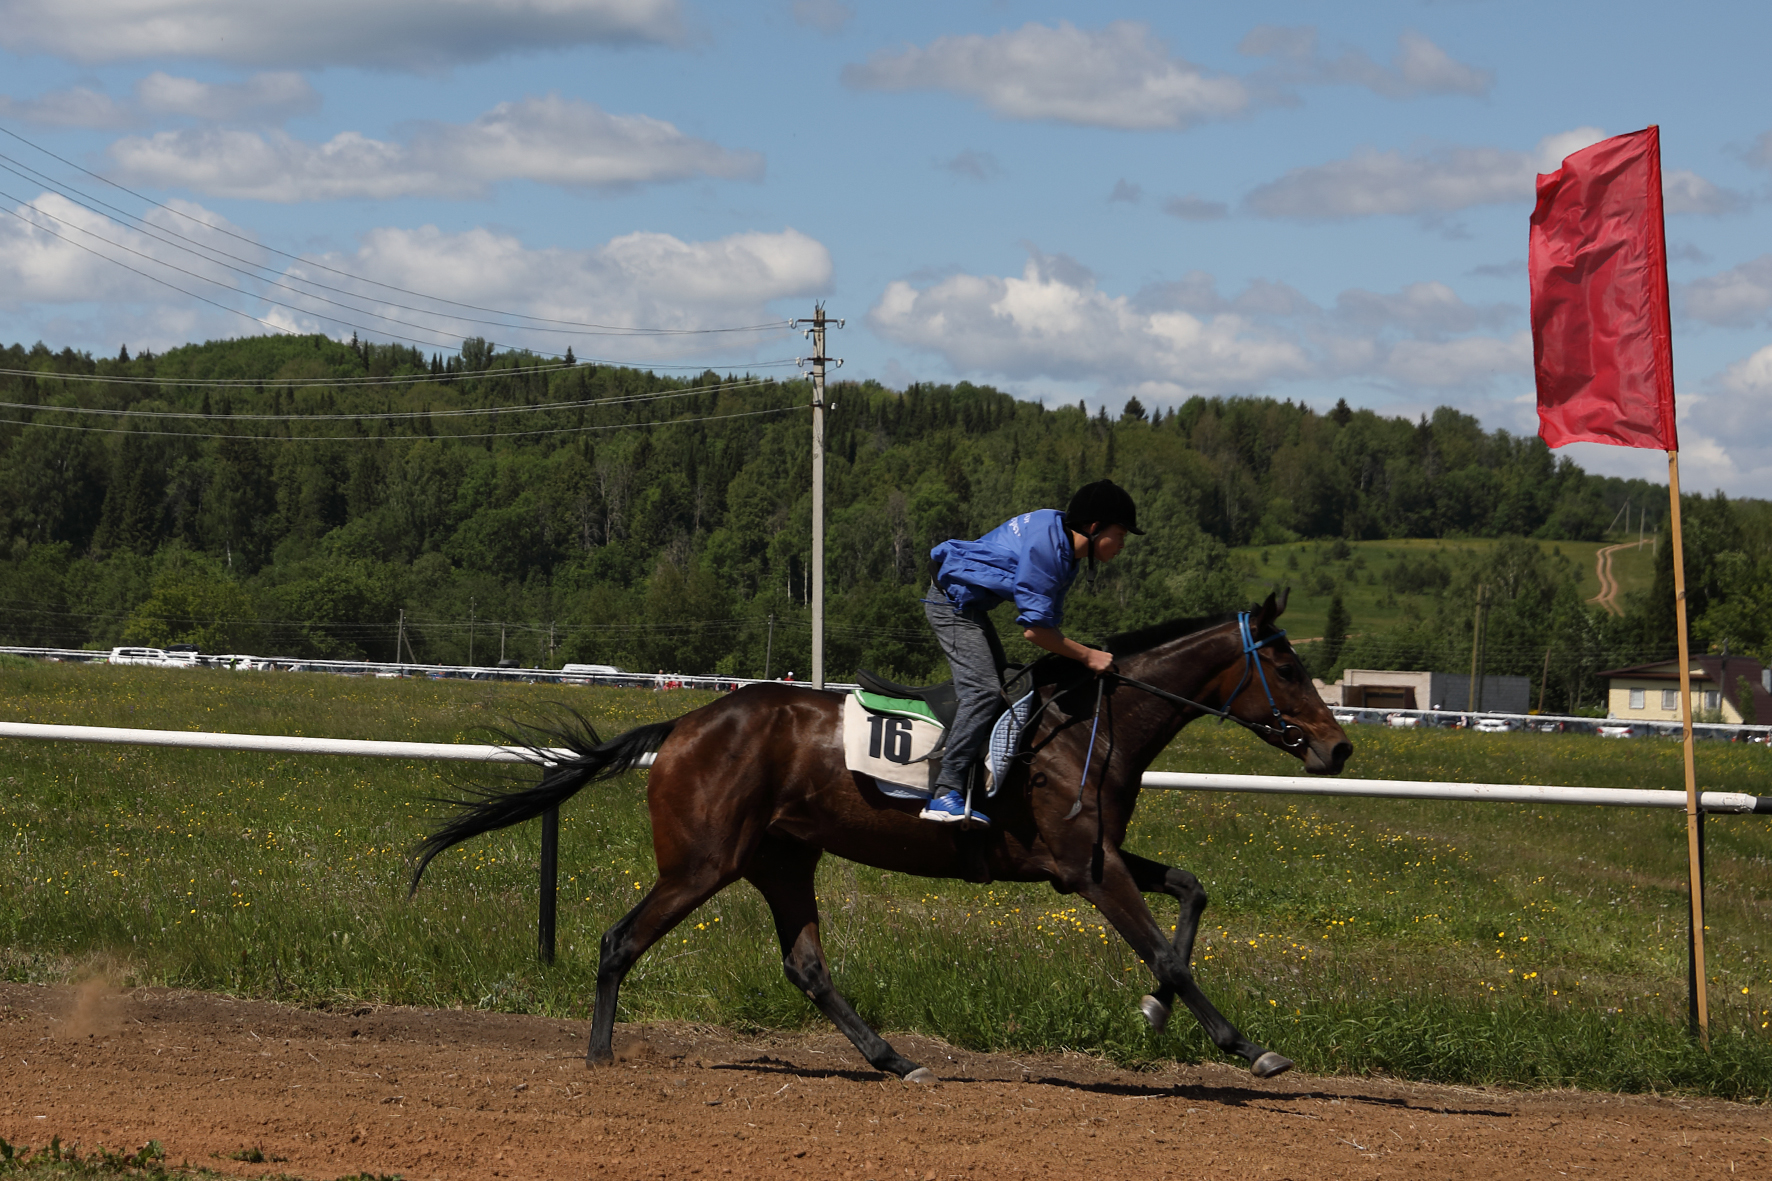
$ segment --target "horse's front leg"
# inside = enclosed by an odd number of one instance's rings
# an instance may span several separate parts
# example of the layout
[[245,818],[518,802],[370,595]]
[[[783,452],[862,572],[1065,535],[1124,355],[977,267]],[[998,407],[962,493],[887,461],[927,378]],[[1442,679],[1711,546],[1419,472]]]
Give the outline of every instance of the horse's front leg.
[[[1200,919],[1209,899],[1196,876],[1185,870],[1165,865],[1122,850],[1120,856],[1141,893],[1165,893],[1175,898],[1179,905],[1179,914],[1171,945],[1183,964],[1191,966],[1192,952]],[[1140,1009],[1153,1029],[1161,1033],[1172,1014],[1176,991],[1168,985],[1160,984],[1154,992],[1141,998]]]
[[1097,907],[1154,973],[1162,986],[1180,997],[1217,1047],[1248,1060],[1253,1075],[1266,1079],[1292,1067],[1292,1061],[1251,1041],[1213,1006],[1196,984],[1190,966],[1158,926],[1122,853],[1110,847],[1104,850],[1100,880],[1087,873],[1074,885],[1077,892]]

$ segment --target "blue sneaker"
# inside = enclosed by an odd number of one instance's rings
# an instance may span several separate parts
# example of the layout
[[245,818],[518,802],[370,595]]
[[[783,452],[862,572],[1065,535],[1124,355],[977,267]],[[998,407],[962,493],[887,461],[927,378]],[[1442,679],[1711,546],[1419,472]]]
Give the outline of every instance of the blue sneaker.
[[964,796],[958,791],[951,789],[931,799],[919,814],[919,818],[940,823],[958,823],[968,820],[982,826],[989,826],[991,820],[975,808],[967,817]]

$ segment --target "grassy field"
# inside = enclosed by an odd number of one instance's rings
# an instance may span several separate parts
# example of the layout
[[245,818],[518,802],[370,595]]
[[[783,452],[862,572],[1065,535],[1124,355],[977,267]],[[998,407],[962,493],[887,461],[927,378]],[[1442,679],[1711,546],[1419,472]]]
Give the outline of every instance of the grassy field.
[[[1689,1091],[1741,1098],[1772,1098],[1772,834],[1763,816],[1709,821],[1712,1050],[1705,1054],[1684,1036],[1684,836],[1680,814],[1149,792],[1128,846],[1198,872],[1213,897],[1195,959],[1204,988],[1250,1033],[1318,1072],[1378,1072],[1451,1082]],[[449,772],[432,764],[0,741],[0,953],[8,979],[59,982],[87,977],[212,989],[303,1004],[406,1003],[586,1016],[593,994],[597,938],[650,884],[653,866],[639,774],[580,794],[563,815],[559,963],[543,969],[534,960],[537,835],[532,827],[498,833],[441,857],[415,899],[404,896],[410,846],[438,815]],[[922,881],[829,861],[820,881],[827,945],[839,986],[884,1030],[920,1029],[978,1049],[1089,1048],[1125,1063],[1216,1054],[1183,1014],[1166,1035],[1151,1035],[1135,1012],[1150,977],[1089,906],[1041,887]],[[485,726],[564,697],[610,731],[687,711],[697,694],[31,664],[0,659],[8,720],[447,741],[482,738]],[[720,894],[641,961],[623,994],[623,1019],[678,1018],[747,1027],[792,1027],[823,1019],[782,978],[764,905],[747,885]],[[1482,781],[1678,787],[1678,745],[1658,741],[1608,742],[1584,736],[1356,730],[1352,775]],[[1159,760],[1158,768],[1283,773],[1297,765],[1236,729],[1196,724]],[[1763,747],[1700,745],[1703,786],[1772,795],[1772,757]]]
[[[1391,573],[1398,566],[1432,560],[1450,569],[1482,559],[1498,542],[1485,539],[1408,539],[1404,540],[1345,542],[1346,558],[1336,558],[1338,542],[1310,541],[1262,547],[1243,547],[1232,551],[1243,563],[1251,599],[1262,597],[1274,586],[1291,586],[1285,626],[1298,641],[1321,637],[1332,592],[1340,589],[1355,632],[1384,631],[1400,623],[1411,608],[1421,615],[1432,614],[1430,596],[1393,591]],[[1585,600],[1599,593],[1595,553],[1614,542],[1541,541],[1537,543],[1546,553],[1566,559],[1578,579],[1578,591]],[[1647,545],[1617,552],[1612,570],[1624,593],[1649,590],[1653,580],[1653,548]]]

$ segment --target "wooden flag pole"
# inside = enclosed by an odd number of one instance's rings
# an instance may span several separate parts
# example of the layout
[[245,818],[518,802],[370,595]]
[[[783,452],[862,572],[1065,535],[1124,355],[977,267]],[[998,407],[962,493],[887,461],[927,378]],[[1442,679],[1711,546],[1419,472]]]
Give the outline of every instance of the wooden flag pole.
[[1686,787],[1690,909],[1691,1022],[1699,1036],[1708,1047],[1708,1015],[1704,937],[1701,817],[1696,781],[1687,610],[1682,548],[1678,451],[1669,451],[1672,557],[1675,593],[1685,783]]

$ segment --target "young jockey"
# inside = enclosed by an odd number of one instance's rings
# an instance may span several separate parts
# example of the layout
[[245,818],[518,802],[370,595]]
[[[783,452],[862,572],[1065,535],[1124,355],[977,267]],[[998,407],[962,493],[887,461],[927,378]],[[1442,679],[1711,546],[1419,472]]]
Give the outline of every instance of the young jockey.
[[[937,570],[924,604],[927,617],[952,668],[958,704],[932,797],[919,816],[946,824],[966,819],[965,793],[971,769],[988,741],[990,726],[1000,710],[1005,655],[988,613],[1001,602],[1013,599],[1024,637],[1042,649],[1077,660],[1098,675],[1112,667],[1112,655],[1065,637],[1061,631],[1064,598],[1078,572],[1080,561],[1110,561],[1122,550],[1128,533],[1139,534],[1133,500],[1122,488],[1104,479],[1078,489],[1065,512],[1041,510],[1014,517],[976,541],[949,540],[930,551]],[[974,807],[970,819],[986,826],[990,821]]]

